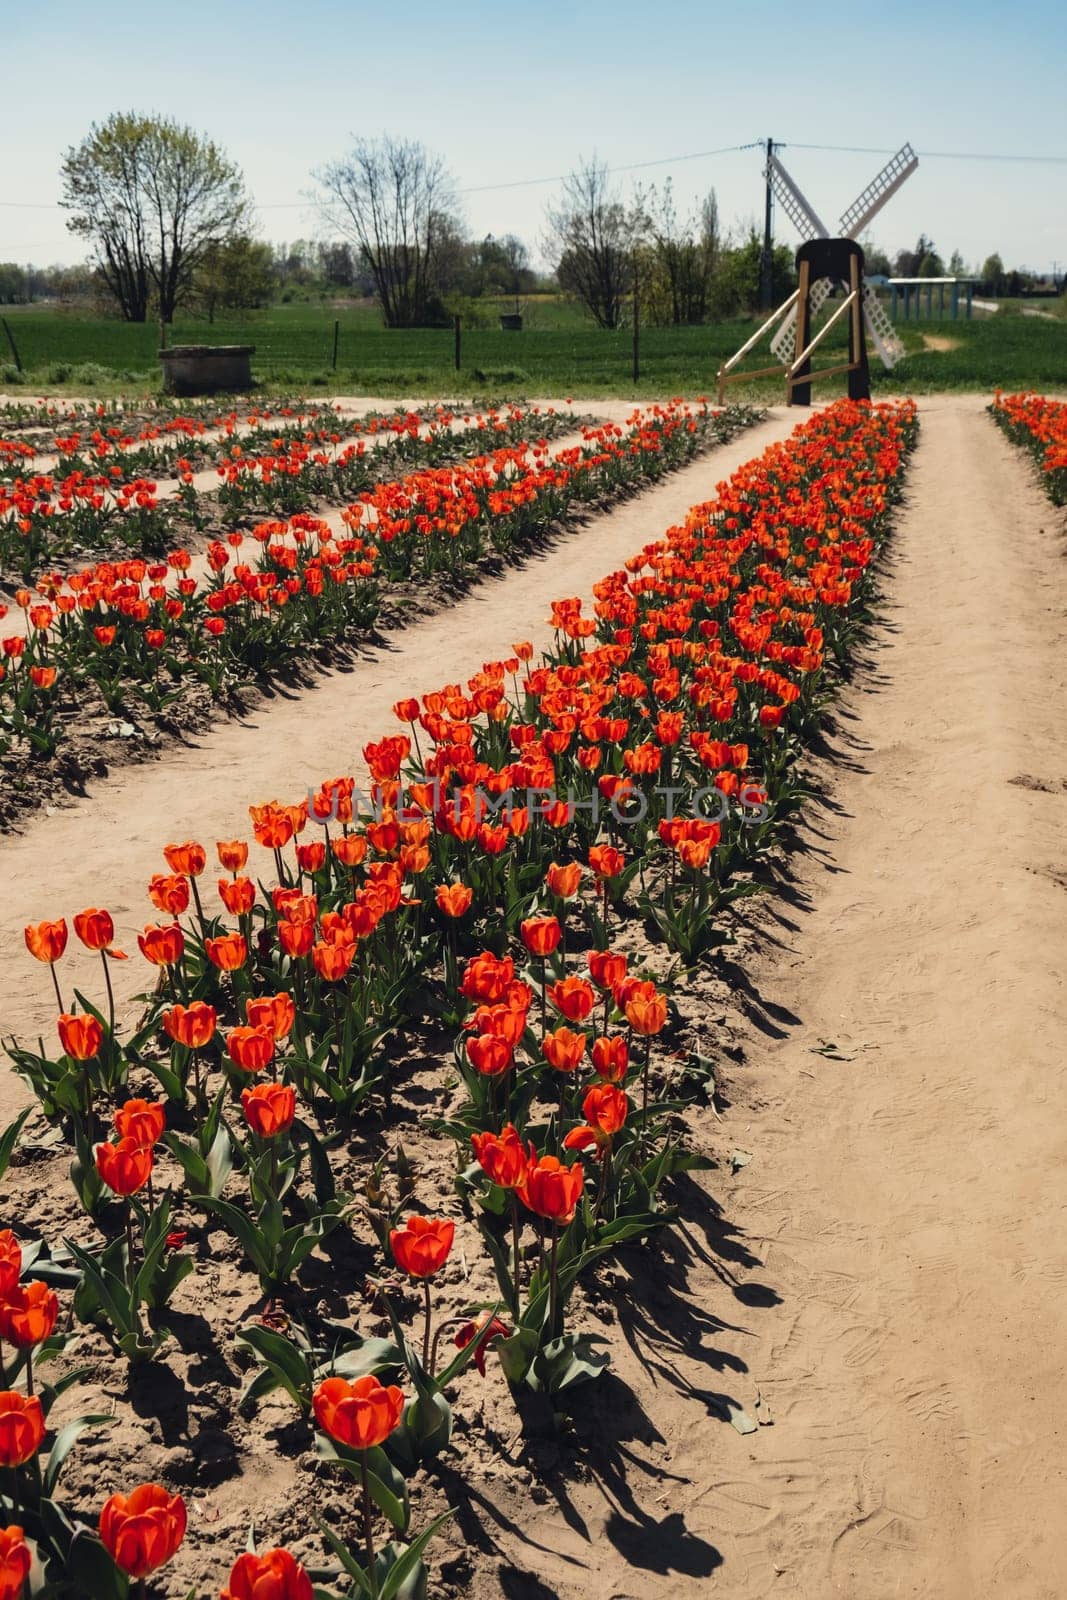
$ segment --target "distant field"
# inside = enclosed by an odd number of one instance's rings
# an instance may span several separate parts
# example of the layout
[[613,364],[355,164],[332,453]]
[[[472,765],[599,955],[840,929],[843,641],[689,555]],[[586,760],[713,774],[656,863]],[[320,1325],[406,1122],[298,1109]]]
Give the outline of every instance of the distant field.
[[[573,306],[549,298],[525,303],[526,327],[516,334],[493,327],[464,327],[460,373],[455,370],[451,329],[385,331],[371,308],[297,304],[248,315],[239,320],[180,320],[169,332],[169,343],[252,343],[257,348],[252,370],[266,389],[332,389],[339,392],[565,396],[693,394],[712,391],[718,366],[754,331],[752,319],[737,319],[705,327],[641,329],[641,381],[631,381],[631,331],[605,332],[591,326]],[[970,322],[912,322],[899,327],[909,355],[893,374],[872,366],[873,385],[884,392],[1033,387],[1067,388],[1067,322],[1004,312]],[[159,386],[158,328],[29,307],[5,309],[25,365],[25,387],[38,390],[105,393]],[[15,381],[4,339],[0,338],[0,388],[12,388]],[[748,387],[748,392],[771,397],[781,385],[773,378]],[[827,339],[827,355],[841,351],[844,323]],[[952,349],[926,349],[923,335],[954,344]],[[332,366],[335,319],[339,324],[338,361]],[[842,387],[839,378],[826,381],[828,390]]]

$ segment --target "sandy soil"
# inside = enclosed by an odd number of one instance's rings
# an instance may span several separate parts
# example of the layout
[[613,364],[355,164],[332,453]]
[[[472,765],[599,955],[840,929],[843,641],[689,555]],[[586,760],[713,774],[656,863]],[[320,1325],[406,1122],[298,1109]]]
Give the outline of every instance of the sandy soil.
[[[744,1065],[725,1060],[722,1112],[693,1117],[695,1137],[721,1164],[683,1195],[683,1230],[607,1270],[603,1308],[615,1367],[558,1440],[508,1441],[475,1479],[458,1524],[478,1555],[466,1592],[472,1600],[678,1600],[717,1589],[734,1599],[869,1600],[1058,1600],[1067,1590],[1067,1555],[1060,1537],[1067,1330],[1062,1218],[1066,1198],[1063,1069],[1067,1038],[1059,970],[1067,940],[1067,759],[1059,730],[1067,665],[1063,521],[973,396],[926,400],[908,500],[885,569],[885,603],[864,665],[836,709],[813,775],[817,789],[777,899],[762,903],[704,986],[709,1028],[724,1040],[745,1020]],[[783,411],[647,494],[592,522],[522,570],[485,584],[445,615],[421,622],[358,665],[150,767],[125,771],[68,810],[0,843],[5,894],[0,922],[0,1032],[26,1035],[53,1025],[47,980],[22,951],[22,924],[106,898],[128,944],[150,910],[143,889],[165,839],[243,834],[247,801],[295,794],[328,773],[358,770],[361,744],[387,727],[393,699],[469,672],[521,636],[543,639],[548,600],[588,586],[797,420]],[[25,1098],[7,1077],[0,1113]]]

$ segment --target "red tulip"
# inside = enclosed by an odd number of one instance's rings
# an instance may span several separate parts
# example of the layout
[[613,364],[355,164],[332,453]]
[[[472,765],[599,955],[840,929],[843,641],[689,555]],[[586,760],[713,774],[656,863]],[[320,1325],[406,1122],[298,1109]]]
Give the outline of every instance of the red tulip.
[[0,1296],[5,1295],[18,1284],[22,1268],[22,1256],[21,1247],[10,1229],[2,1229],[0,1233]]
[[396,1386],[383,1386],[375,1376],[365,1376],[351,1383],[340,1377],[327,1378],[315,1389],[312,1400],[317,1425],[338,1442],[350,1448],[365,1450],[381,1444],[398,1425],[404,1406],[403,1392]]
[[177,1043],[191,1050],[203,1049],[212,1039],[216,1031],[217,1019],[215,1009],[203,1001],[194,1001],[188,1006],[176,1005],[163,1012],[162,1020],[165,1031]]
[[0,1339],[19,1348],[26,1348],[38,1345],[51,1335],[58,1315],[59,1305],[57,1296],[47,1284],[41,1281],[32,1281],[24,1285],[13,1288],[0,1302]]
[[64,918],[52,922],[46,921],[26,927],[24,931],[26,945],[31,954],[39,961],[52,964],[60,959],[66,947],[68,936],[68,928]]
[[114,1120],[117,1131],[121,1138],[129,1138],[141,1146],[152,1146],[162,1137],[166,1121],[164,1107],[157,1102],[138,1098],[128,1100],[116,1111]]
[[239,1557],[232,1568],[228,1584],[221,1592],[219,1600],[313,1600],[313,1586],[307,1571],[287,1549],[273,1548],[257,1553],[247,1552]]
[[23,1529],[19,1525],[12,1524],[0,1531],[0,1600],[21,1600],[32,1565],[32,1556],[24,1537]]
[[528,1167],[525,1185],[517,1192],[530,1211],[560,1225],[569,1224],[573,1219],[576,1207],[584,1191],[584,1169],[579,1162],[567,1168],[555,1156],[545,1155]]
[[434,1275],[446,1262],[454,1241],[455,1225],[451,1220],[427,1218],[412,1214],[403,1227],[390,1231],[390,1245],[395,1259],[402,1269],[414,1278],[424,1279]]
[[0,1467],[11,1467],[20,1465],[36,1453],[44,1437],[45,1425],[40,1400],[35,1396],[26,1397],[15,1391],[0,1391]]
[[111,946],[114,940],[114,925],[112,917],[107,911],[92,908],[75,915],[73,921],[76,934],[83,944],[92,951],[105,950]]
[[186,1529],[186,1508],[182,1498],[153,1483],[146,1483],[135,1488],[128,1496],[117,1494],[110,1497],[101,1511],[99,1526],[101,1540],[117,1566],[131,1578],[140,1579],[168,1563],[181,1545]]
[[287,1132],[294,1119],[296,1106],[294,1088],[278,1083],[264,1083],[241,1091],[242,1106],[247,1123],[253,1132],[265,1140]]
[[147,1182],[153,1167],[153,1147],[139,1145],[133,1138],[123,1138],[115,1143],[102,1143],[96,1147],[95,1157],[98,1173],[102,1179],[115,1194],[127,1197],[139,1191]]
[[57,1022],[58,1033],[65,1052],[71,1059],[84,1062],[95,1058],[99,1054],[104,1042],[104,1029],[98,1019],[90,1013],[76,1014],[62,1013]]
[[507,1189],[516,1189],[523,1184],[528,1165],[535,1157],[533,1144],[524,1144],[513,1124],[507,1123],[499,1135],[487,1131],[473,1134],[471,1138],[475,1156],[482,1169],[493,1183]]

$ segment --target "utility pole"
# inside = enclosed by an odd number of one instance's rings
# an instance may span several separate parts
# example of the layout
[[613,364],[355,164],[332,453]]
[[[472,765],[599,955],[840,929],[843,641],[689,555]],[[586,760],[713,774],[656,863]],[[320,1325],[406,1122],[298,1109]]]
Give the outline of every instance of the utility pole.
[[760,287],[761,308],[765,311],[772,310],[773,278],[773,254],[772,223],[773,193],[771,179],[771,161],[774,150],[774,140],[768,137],[766,144],[765,195],[765,219],[763,249],[761,258]]

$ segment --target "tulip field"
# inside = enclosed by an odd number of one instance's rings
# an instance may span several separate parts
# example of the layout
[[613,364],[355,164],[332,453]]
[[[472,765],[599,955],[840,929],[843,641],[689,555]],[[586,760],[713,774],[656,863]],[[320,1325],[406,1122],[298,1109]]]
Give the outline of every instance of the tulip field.
[[[527,1461],[567,1461],[567,1437],[620,1399],[626,1339],[604,1303],[621,1264],[639,1257],[667,1280],[698,1196],[710,1217],[726,1180],[696,1113],[730,1115],[710,985],[736,966],[739,919],[771,896],[815,793],[806,770],[842,688],[867,654],[921,428],[914,401],[826,404],[743,458],[762,413],[676,400],[611,421],[561,405],[480,412],[442,406],[345,416],[326,405],[161,414],[13,408],[0,422],[0,742],[9,843],[48,832],[76,771],[88,860],[109,782],[86,758],[115,724],[135,729],[129,756],[164,764],[195,730],[256,715],[265,741],[277,690],[298,698],[373,637],[389,644],[501,571],[517,581],[539,551],[559,563],[549,644],[536,648],[525,629],[474,673],[441,658],[436,682],[389,677],[393,719],[361,739],[362,762],[342,768],[345,729],[322,723],[320,771],[293,770],[290,791],[239,795],[229,837],[175,835],[166,814],[139,818],[156,862],[132,908],[103,873],[90,905],[44,894],[25,930],[19,980],[55,1018],[40,1037],[2,1025],[13,1118],[0,1133],[0,1597],[68,1600],[413,1600],[549,1595],[536,1539],[524,1546],[526,1585],[493,1587],[492,1509],[507,1506],[512,1538],[549,1492]],[[704,484],[684,517],[656,526],[585,594],[568,594],[568,558],[591,527],[687,472]],[[1067,499],[1067,406],[1032,395],[996,396],[994,421],[1033,458],[1055,503]],[[712,1394],[700,1413],[760,1435],[759,1423]],[[672,1577],[676,1594],[702,1592],[706,1571]],[[721,477],[715,459],[730,440],[742,464]],[[605,1595],[647,1592],[639,1571]]]

